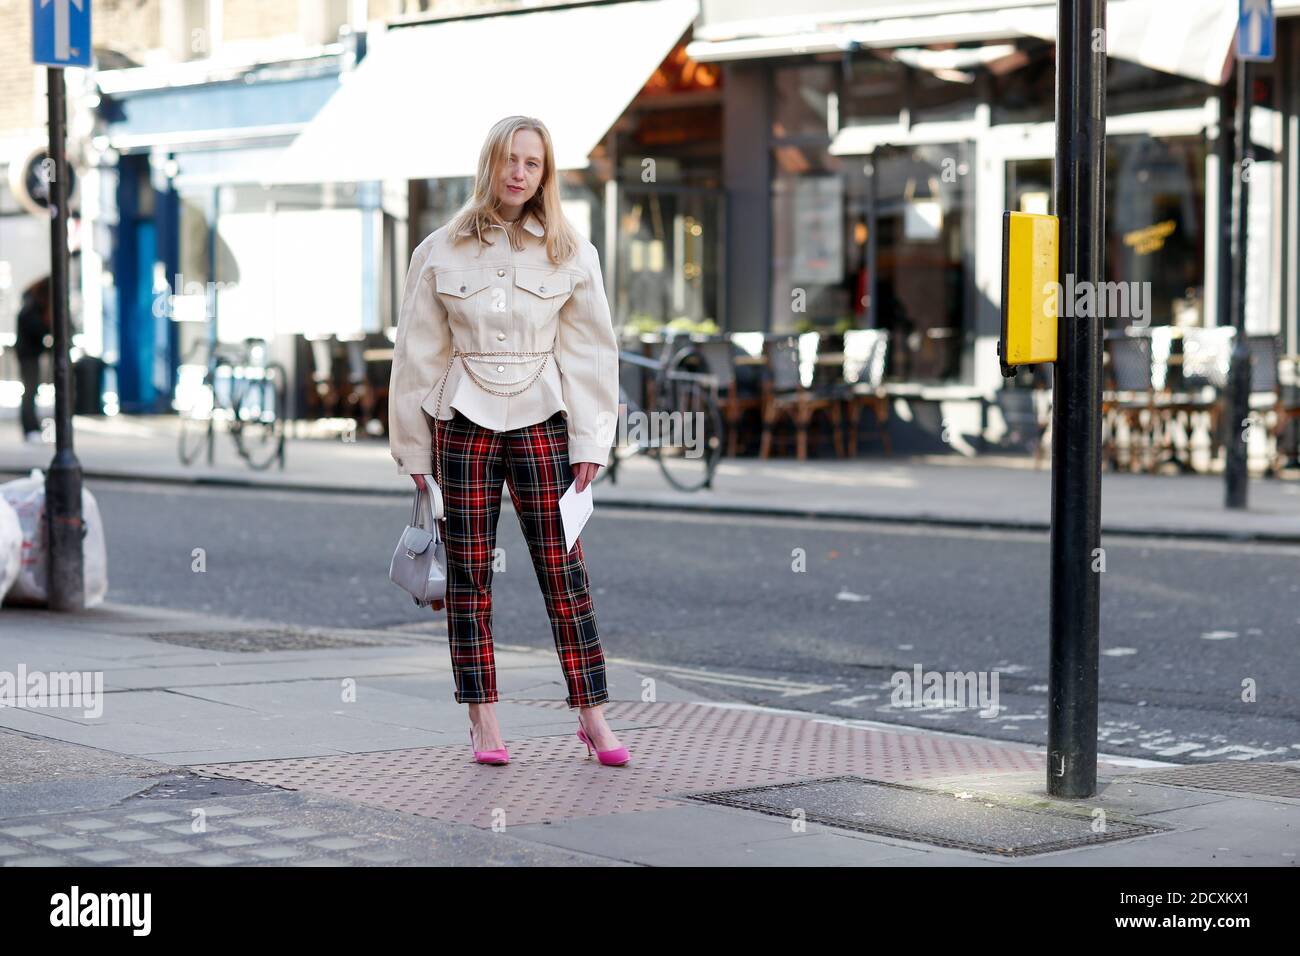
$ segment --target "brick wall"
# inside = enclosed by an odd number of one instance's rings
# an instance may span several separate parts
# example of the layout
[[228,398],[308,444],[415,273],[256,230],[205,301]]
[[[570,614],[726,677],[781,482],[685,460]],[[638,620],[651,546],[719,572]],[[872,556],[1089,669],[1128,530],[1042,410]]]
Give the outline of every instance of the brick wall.
[[38,113],[35,71],[30,59],[30,0],[0,0],[0,135],[33,128],[42,122],[43,113]]
[[275,36],[296,33],[299,27],[299,0],[223,0],[222,40],[240,40]]
[[[31,61],[31,0],[0,0],[0,137],[17,131],[42,128],[45,123],[45,112],[43,67],[35,67]],[[106,47],[120,51],[138,61],[147,51],[158,48],[160,32],[159,0],[95,0],[92,19],[93,45],[101,49]]]

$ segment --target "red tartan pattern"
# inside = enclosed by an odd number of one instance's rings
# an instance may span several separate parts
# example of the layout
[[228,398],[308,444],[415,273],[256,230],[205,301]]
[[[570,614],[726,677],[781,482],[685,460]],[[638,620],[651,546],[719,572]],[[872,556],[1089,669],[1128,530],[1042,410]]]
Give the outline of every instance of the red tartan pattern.
[[492,561],[501,506],[501,487],[504,479],[528,546],[550,621],[568,691],[566,702],[570,708],[591,707],[608,701],[604,660],[580,539],[567,554],[558,500],[574,481],[565,418],[560,412],[537,424],[501,433],[482,427],[456,410],[452,420],[438,420],[435,448],[440,450],[445,517],[443,529],[448,569],[446,600],[449,639],[457,703],[481,703],[498,701],[492,637]]

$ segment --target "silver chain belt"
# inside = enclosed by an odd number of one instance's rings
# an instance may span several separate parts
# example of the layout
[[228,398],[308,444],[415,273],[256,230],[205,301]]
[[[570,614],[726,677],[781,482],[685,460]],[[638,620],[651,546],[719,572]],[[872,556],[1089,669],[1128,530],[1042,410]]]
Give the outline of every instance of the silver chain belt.
[[[555,348],[533,352],[523,351],[465,351],[453,346],[440,386],[435,416],[434,435],[436,440],[437,430],[437,423],[440,419],[443,393],[448,375],[456,357],[462,356],[462,366],[471,380],[482,389],[492,394],[504,397],[512,397],[526,391],[541,374]],[[464,358],[476,358],[480,361],[497,361],[501,364],[521,365],[527,364],[527,360],[510,362],[497,358],[501,356],[522,356],[534,359],[538,356],[543,356],[542,362],[523,386],[513,391],[505,392],[488,387],[470,368]],[[440,491],[442,487],[439,450],[435,446],[434,455],[437,481]],[[521,384],[522,379],[515,382],[499,383],[507,386]]]

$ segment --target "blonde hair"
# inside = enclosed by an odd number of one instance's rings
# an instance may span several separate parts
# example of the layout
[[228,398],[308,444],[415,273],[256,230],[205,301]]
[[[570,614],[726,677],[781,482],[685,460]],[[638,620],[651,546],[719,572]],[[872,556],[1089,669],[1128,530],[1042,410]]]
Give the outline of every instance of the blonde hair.
[[[551,136],[543,123],[537,118],[519,115],[502,118],[492,126],[481,149],[472,195],[450,221],[449,230],[452,242],[459,241],[461,231],[471,228],[481,245],[485,242],[484,232],[495,225],[504,226],[515,251],[523,248],[523,223],[531,212],[543,224],[548,257],[553,264],[560,265],[572,258],[578,250],[578,234],[563,214]],[[531,129],[539,135],[543,144],[544,166],[539,186],[516,220],[510,221],[500,217],[497,190],[501,171],[508,162],[514,133],[521,129]]]

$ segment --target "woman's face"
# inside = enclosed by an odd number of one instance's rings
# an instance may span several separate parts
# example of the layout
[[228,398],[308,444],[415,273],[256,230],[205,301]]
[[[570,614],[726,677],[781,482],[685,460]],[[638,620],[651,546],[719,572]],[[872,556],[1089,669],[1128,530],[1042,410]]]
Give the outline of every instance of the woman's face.
[[507,219],[515,219],[521,214],[523,205],[537,192],[543,175],[544,159],[543,142],[538,133],[531,129],[520,129],[513,134],[510,156],[500,173],[497,185],[497,195],[503,217]]

